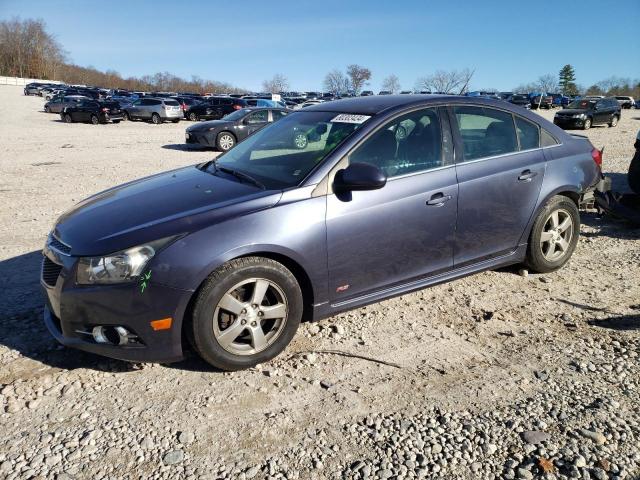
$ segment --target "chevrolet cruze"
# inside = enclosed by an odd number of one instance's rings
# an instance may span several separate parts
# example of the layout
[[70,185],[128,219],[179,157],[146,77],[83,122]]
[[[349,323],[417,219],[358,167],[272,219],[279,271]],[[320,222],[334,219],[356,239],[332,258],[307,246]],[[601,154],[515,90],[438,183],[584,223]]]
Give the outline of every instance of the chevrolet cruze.
[[[54,337],[64,345],[124,360],[166,362],[181,360],[188,342],[209,363],[226,371],[246,368],[273,358],[289,344],[302,320],[316,320],[370,303],[507,264],[524,263],[535,272],[550,272],[565,265],[577,245],[580,223],[579,208],[601,181],[601,153],[584,138],[574,137],[533,113],[508,103],[484,98],[430,95],[392,96],[355,98],[319,104],[291,114],[263,128],[214,161],[162,173],[107,190],[82,201],[58,219],[44,247],[41,282],[47,297],[43,318]],[[290,142],[295,131],[308,135],[303,148]]]

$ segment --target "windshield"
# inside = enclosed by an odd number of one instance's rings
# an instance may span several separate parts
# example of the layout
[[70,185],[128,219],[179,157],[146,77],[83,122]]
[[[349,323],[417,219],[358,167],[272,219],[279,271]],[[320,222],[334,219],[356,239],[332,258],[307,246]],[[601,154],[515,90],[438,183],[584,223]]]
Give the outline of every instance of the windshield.
[[592,108],[595,104],[595,100],[575,100],[568,104],[568,108],[573,109],[588,109]]
[[[296,186],[340,144],[361,126],[370,117],[362,115],[350,115],[333,112],[296,112],[260,130],[219,158],[217,165],[245,173],[260,181],[269,189],[282,189]],[[216,166],[210,166],[209,171],[214,171]]]

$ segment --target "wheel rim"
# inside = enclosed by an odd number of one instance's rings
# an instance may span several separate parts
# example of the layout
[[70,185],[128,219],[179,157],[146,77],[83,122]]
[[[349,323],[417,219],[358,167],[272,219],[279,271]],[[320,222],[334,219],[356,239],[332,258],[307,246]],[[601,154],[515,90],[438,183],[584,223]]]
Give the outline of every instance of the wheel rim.
[[68,113],[64,118],[66,123],[71,123],[71,119],[72,120],[70,115]]
[[568,252],[574,233],[574,224],[570,213],[566,210],[562,209],[552,211],[545,221],[540,239],[540,247],[544,258],[550,262],[554,262],[563,258]]
[[585,128],[589,128],[591,125],[591,120],[589,119],[588,118],[585,122]]
[[223,349],[232,354],[245,356],[260,353],[273,344],[279,337],[283,331],[288,318],[288,304],[285,294],[277,284],[264,278],[251,278],[238,283],[228,290],[219,302],[215,309],[213,319],[213,330],[216,341]]
[[220,147],[224,150],[228,150],[232,147],[233,147],[234,142],[233,138],[229,135],[222,135],[220,138]]
[[96,116],[92,116],[91,119],[91,120],[94,125],[97,124],[98,124],[98,118]]
[[300,149],[305,148],[307,144],[307,140],[306,135],[301,133],[301,134],[296,135],[294,139],[295,146]]
[[617,124],[617,117],[613,117],[612,122],[611,121],[612,126],[616,126]]
[[195,113],[191,113],[190,116],[190,120],[195,121],[197,120],[197,115]]
[[152,120],[154,124],[158,124],[159,122],[159,118],[158,116],[154,114],[152,117]]

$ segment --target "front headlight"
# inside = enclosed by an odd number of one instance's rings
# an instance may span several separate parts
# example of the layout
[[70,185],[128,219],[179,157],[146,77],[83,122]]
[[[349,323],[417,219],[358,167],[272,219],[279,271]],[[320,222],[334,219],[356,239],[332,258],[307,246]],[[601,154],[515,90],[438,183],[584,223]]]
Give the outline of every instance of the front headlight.
[[77,271],[77,284],[106,284],[125,283],[135,281],[142,273],[149,261],[154,257],[158,250],[167,244],[176,237],[170,237],[143,245],[134,247],[102,257],[82,257],[79,261]]
[[575,114],[574,113],[573,118],[585,119],[586,117],[587,116],[583,113],[581,114]]

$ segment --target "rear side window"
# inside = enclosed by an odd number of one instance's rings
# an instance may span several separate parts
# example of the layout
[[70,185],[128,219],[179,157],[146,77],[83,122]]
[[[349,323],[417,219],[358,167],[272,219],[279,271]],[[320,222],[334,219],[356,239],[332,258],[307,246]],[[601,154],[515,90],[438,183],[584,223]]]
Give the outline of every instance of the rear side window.
[[282,118],[288,114],[288,112],[280,110],[273,110],[272,113],[273,117],[273,121],[276,121]]
[[517,116],[515,118],[516,128],[520,146],[520,150],[526,150],[539,148],[540,144],[540,135],[538,126],[534,123]]
[[179,103],[177,101],[173,100],[166,100],[164,101],[165,105],[175,106],[179,106]]
[[516,152],[518,148],[513,119],[510,113],[490,108],[473,106],[455,106],[453,108],[463,145],[463,161],[467,161]]
[[543,147],[547,147],[555,145],[559,144],[558,143],[558,141],[549,133],[545,130],[541,128],[541,146]]

